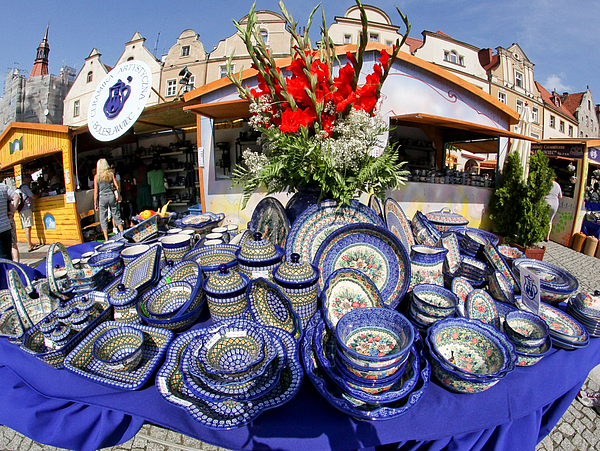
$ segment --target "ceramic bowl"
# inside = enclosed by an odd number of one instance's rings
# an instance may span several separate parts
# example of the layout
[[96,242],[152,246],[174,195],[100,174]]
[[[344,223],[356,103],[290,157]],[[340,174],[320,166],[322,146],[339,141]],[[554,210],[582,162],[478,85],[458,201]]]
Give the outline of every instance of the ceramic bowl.
[[179,316],[171,318],[163,319],[150,317],[146,311],[143,302],[138,302],[136,307],[138,314],[144,323],[148,324],[148,325],[171,330],[176,331],[181,331],[186,329],[196,323],[202,312],[204,305],[204,301],[196,305],[194,304],[187,310]]
[[218,272],[221,264],[225,265],[227,269],[231,270],[238,266],[238,262],[235,256],[235,252],[239,250],[239,246],[227,244],[221,244],[217,245],[212,245],[196,248],[188,252],[183,256],[183,260],[191,260],[196,261],[205,275],[205,277]]
[[537,363],[549,352],[552,347],[552,340],[548,337],[544,343],[540,346],[529,348],[521,346],[516,345],[517,362],[517,366],[531,366]]
[[487,279],[488,283],[488,290],[492,297],[497,300],[509,304],[514,304],[514,293],[511,286],[506,277],[501,271],[496,270],[488,275]]
[[120,326],[122,327],[109,329],[100,335],[94,342],[92,352],[94,357],[98,360],[103,363],[106,368],[116,371],[131,371],[140,363],[143,355],[144,333],[140,330],[136,328],[128,326]]
[[101,252],[94,255],[88,260],[87,264],[92,268],[96,268],[103,269],[109,273],[107,274],[113,275],[123,268],[123,261],[119,252]]
[[252,322],[244,320],[238,320],[230,323],[219,329],[213,334],[206,334],[200,344],[197,356],[202,361],[207,372],[213,374],[225,374],[240,375],[249,370],[255,365],[261,363],[265,355],[264,349],[265,343],[262,333],[254,327]]
[[[398,371],[388,377],[379,379],[370,379],[356,376],[336,359],[336,367],[341,375],[345,380],[348,385],[354,389],[362,391],[366,393],[376,395],[387,391],[403,376],[403,371]],[[402,366],[402,370],[404,370],[407,360],[406,358]]]
[[498,246],[498,250],[508,264],[512,267],[514,260],[525,257],[525,254],[515,247],[505,245]]
[[454,311],[448,315],[444,316],[434,316],[427,313],[421,310],[414,303],[410,303],[409,310],[411,317],[417,321],[421,327],[426,327],[449,316],[454,316]]
[[373,368],[366,368],[363,366],[358,365],[347,357],[344,353],[337,351],[335,354],[336,364],[346,372],[351,374],[354,378],[359,380],[380,381],[385,381],[392,376],[398,373],[402,374],[411,353],[407,353],[405,357],[399,361],[387,367]]
[[194,288],[190,283],[182,281],[178,281],[159,286],[154,290],[151,295],[144,300],[145,306],[149,316],[159,319],[166,319],[171,318],[183,309],[184,312],[191,300],[193,294]]
[[388,366],[403,359],[409,351],[414,339],[414,328],[405,316],[395,310],[374,307],[374,308],[355,309],[348,312],[339,320],[335,329],[335,337],[338,350],[343,353],[352,361],[364,362],[380,366]]
[[124,248],[125,247],[125,243],[120,241],[109,241],[104,244],[97,247],[96,251],[97,253],[108,252],[116,252],[120,253]]
[[543,345],[546,341],[549,335],[549,328],[546,322],[539,316],[527,311],[519,310],[507,313],[505,318],[504,327],[504,331],[515,344],[519,346],[534,347]]
[[455,311],[458,301],[457,295],[450,290],[438,285],[432,284],[418,284],[413,288],[412,295],[413,304],[421,311],[431,316],[438,317],[444,317],[452,315]]
[[150,246],[146,244],[139,244],[131,246],[126,246],[121,252],[121,256],[125,264],[127,264],[143,254],[150,249]]
[[432,373],[441,384],[448,389],[454,392],[461,393],[479,393],[489,389],[497,383],[500,379],[484,380],[468,380],[454,373],[452,373],[442,366],[438,360],[434,359],[430,359]]
[[513,262],[513,266],[516,279],[519,280],[521,268],[526,268],[536,273],[540,278],[540,291],[541,300],[549,304],[555,305],[565,300],[575,292],[578,288],[578,281],[571,273],[555,265],[537,260],[526,258],[519,258]]

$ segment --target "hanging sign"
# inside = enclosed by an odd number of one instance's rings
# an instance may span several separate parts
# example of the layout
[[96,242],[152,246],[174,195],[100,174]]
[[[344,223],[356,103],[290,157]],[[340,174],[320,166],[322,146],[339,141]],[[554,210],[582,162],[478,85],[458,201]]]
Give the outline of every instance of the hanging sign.
[[117,66],[107,74],[95,89],[88,111],[88,127],[91,134],[99,141],[111,141],[121,136],[131,128],[143,111],[150,95],[152,88],[152,74],[149,66],[142,61],[132,60]]
[[520,277],[522,301],[528,310],[535,314],[539,314],[540,298],[540,280],[537,274],[525,268],[520,268]]

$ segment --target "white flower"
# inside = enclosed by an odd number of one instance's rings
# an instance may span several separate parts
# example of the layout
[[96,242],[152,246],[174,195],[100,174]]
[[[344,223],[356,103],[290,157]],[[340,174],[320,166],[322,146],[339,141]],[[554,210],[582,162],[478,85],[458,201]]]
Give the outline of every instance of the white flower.
[[264,166],[268,164],[269,160],[264,154],[252,151],[248,149],[242,152],[242,157],[246,166],[250,172],[254,175],[258,175]]

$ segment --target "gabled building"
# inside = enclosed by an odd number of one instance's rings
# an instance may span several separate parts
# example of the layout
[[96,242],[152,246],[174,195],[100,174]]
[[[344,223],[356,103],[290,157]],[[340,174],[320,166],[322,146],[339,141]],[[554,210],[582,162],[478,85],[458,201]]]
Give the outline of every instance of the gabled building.
[[599,137],[599,124],[595,106],[591,91],[588,86],[584,92],[568,94],[568,92],[564,92],[561,96],[562,104],[578,121],[579,137]]
[[543,104],[544,108],[542,121],[543,131],[543,139],[556,138],[572,138],[579,136],[578,125],[578,121],[573,115],[563,104],[561,96],[556,91],[550,92],[539,83],[535,82],[543,100]]

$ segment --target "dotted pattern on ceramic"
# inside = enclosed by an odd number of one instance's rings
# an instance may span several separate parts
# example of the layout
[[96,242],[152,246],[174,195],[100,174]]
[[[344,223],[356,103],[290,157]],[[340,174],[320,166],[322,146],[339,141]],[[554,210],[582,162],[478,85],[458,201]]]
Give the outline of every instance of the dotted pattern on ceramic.
[[411,250],[411,255],[410,259],[411,263],[411,276],[409,290],[412,290],[416,285],[425,283],[444,286],[443,267],[447,250],[441,246],[441,248],[423,245],[414,245]]
[[149,218],[141,222],[135,226],[129,229],[123,233],[123,237],[130,241],[137,243],[151,239],[158,235],[158,215],[154,215]]
[[144,341],[144,335],[142,331],[133,327],[124,326],[122,327],[107,330],[95,339],[92,349],[93,356],[105,365],[109,369],[117,371],[129,371],[134,369],[141,361],[143,354],[142,349]]
[[236,255],[239,260],[247,264],[250,263],[271,262],[273,260],[281,258],[281,254],[277,250],[273,243],[266,239],[262,239],[262,235],[259,233],[255,233],[252,239],[247,240]]
[[318,308],[318,285],[316,282],[311,286],[306,288],[294,289],[280,286],[281,291],[286,295],[290,302],[293,309],[301,320],[301,324],[303,329],[305,328],[309,320],[316,312]]
[[162,249],[159,245],[154,245],[147,251],[126,265],[123,271],[121,282],[127,287],[141,291],[157,282],[160,276],[160,262],[162,253]]
[[193,294],[193,286],[187,282],[178,281],[156,287],[152,292],[144,301],[145,306],[149,316],[164,319],[173,317],[179,312],[184,313],[191,302]]

